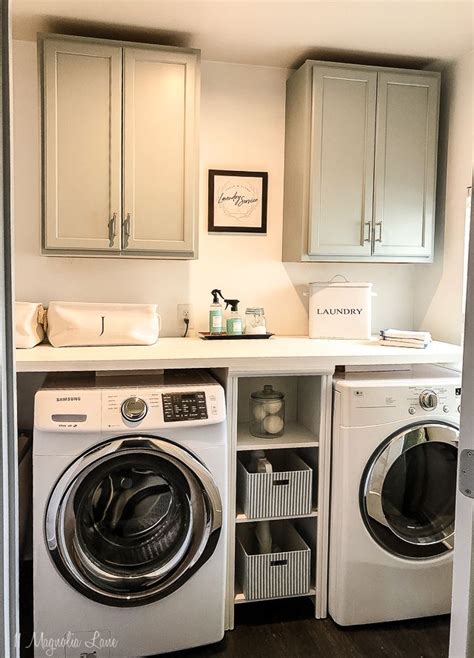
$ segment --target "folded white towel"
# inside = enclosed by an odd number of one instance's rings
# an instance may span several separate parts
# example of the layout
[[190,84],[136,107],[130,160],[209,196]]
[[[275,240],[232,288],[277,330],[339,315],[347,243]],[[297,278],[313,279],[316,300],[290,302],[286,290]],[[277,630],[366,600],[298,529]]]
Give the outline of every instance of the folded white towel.
[[416,346],[429,344],[432,341],[427,339],[421,340],[422,339],[404,338],[380,337],[380,340],[389,343],[402,341],[402,342]]
[[389,347],[405,347],[417,349],[425,349],[430,343],[430,341],[426,342],[419,340],[410,340],[406,339],[404,340],[392,339],[388,339],[380,338],[379,343],[381,345]]
[[385,338],[389,338],[405,340],[405,339],[418,340],[425,342],[431,342],[431,336],[430,332],[418,331],[405,330],[391,329],[387,329],[380,332],[381,336]]

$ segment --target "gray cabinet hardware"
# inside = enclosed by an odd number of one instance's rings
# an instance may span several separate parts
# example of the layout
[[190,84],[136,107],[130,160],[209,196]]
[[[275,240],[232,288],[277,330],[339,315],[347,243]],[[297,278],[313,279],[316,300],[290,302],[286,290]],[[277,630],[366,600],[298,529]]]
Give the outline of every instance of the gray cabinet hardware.
[[131,217],[130,213],[127,213],[126,217],[123,223],[123,239],[122,241],[123,249],[127,249],[129,245],[130,233]]
[[382,242],[382,222],[376,222],[374,226],[374,236],[377,229],[378,227],[378,237],[374,237],[374,242]]
[[114,244],[116,235],[116,224],[117,214],[118,213],[114,212],[113,215],[108,224],[109,236],[109,247],[113,248]]
[[363,225],[364,228],[366,228],[366,232],[363,238],[363,241],[369,243],[371,242],[371,222],[365,222]]

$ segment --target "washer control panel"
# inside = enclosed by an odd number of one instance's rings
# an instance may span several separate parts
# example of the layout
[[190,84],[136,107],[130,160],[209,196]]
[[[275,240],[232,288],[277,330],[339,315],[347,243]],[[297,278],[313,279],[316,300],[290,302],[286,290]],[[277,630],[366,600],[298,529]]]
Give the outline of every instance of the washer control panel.
[[180,428],[192,429],[226,422],[226,404],[224,388],[204,372],[191,371],[182,374],[172,372],[160,378],[160,383],[155,384],[153,379],[146,377],[134,377],[119,379],[115,386],[116,378],[106,379],[108,386],[100,386],[101,382],[94,382],[81,388],[46,387],[38,392],[35,402],[35,428],[51,432],[71,433],[122,432],[155,432],[161,429],[173,432]]
[[171,392],[162,394],[163,412],[164,422],[170,422],[208,419],[208,415],[205,391],[193,392],[187,393],[177,393]]
[[123,417],[130,422],[138,422],[144,419],[147,413],[148,409],[146,402],[141,398],[133,396],[128,398],[122,403],[121,408],[121,412]]
[[190,427],[212,424],[224,421],[226,416],[226,407],[223,387],[217,384],[199,383],[195,386],[178,385],[174,386],[123,388],[119,387],[102,390],[102,426],[105,431],[128,428],[133,431],[156,430],[161,428]]

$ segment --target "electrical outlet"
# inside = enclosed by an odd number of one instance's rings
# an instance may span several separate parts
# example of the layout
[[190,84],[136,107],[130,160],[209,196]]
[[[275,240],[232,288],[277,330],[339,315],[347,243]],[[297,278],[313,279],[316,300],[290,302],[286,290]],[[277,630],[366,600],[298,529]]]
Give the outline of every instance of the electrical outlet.
[[178,322],[181,327],[184,323],[184,320],[187,319],[189,320],[189,328],[192,328],[193,313],[193,309],[192,304],[178,304],[177,308],[178,310]]

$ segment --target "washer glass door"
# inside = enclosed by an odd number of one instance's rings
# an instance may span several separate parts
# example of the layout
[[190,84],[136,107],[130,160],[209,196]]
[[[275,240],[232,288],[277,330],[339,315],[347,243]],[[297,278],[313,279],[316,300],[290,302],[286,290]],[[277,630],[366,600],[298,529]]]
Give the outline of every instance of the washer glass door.
[[183,448],[162,439],[128,437],[101,444],[83,454],[64,473],[53,490],[46,513],[46,538],[51,556],[62,575],[77,589],[94,600],[116,606],[139,605],[164,597],[182,585],[210,556],[215,548],[221,527],[222,513],[220,496],[209,472],[196,457]]
[[366,526],[374,539],[387,550],[394,554],[411,559],[426,559],[442,555],[453,549],[456,488],[457,458],[459,433],[458,428],[446,423],[433,422],[410,426],[386,440],[371,457],[363,475],[360,494],[362,515]]

